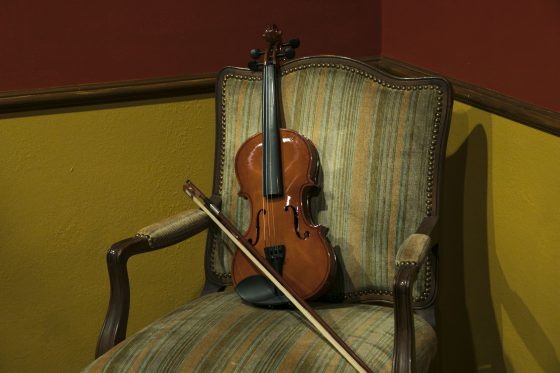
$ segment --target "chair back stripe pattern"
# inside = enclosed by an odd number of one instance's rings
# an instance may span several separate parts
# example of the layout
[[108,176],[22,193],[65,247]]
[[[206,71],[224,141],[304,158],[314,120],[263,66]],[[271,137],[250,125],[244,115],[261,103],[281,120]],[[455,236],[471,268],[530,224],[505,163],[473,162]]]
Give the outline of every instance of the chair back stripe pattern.
[[[433,149],[438,127],[436,118],[442,106],[438,98],[442,93],[437,86],[420,85],[406,82],[402,85],[386,84],[383,77],[344,65],[345,64],[309,64],[283,70],[281,77],[281,95],[284,126],[297,131],[310,139],[317,147],[320,157],[322,191],[310,201],[314,221],[329,228],[329,237],[340,263],[340,275],[332,291],[334,297],[348,298],[390,295],[395,271],[395,256],[399,245],[416,230],[424,217],[431,214],[430,185],[434,158]],[[230,72],[222,79],[221,116],[223,142],[222,175],[219,191],[222,199],[222,210],[243,230],[248,224],[248,206],[246,201],[237,196],[238,187],[234,169],[236,149],[250,136],[261,131],[261,83],[259,75],[237,74]],[[228,277],[234,246],[218,233],[211,255],[212,271],[221,277]],[[425,271],[421,271],[414,295],[417,301],[425,294]]]

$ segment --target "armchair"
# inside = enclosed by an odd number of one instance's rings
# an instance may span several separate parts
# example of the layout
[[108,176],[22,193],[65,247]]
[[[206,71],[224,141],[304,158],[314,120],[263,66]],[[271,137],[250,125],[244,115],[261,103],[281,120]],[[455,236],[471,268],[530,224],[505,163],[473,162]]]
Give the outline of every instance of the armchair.
[[[433,306],[436,298],[436,256],[440,182],[452,102],[451,86],[441,78],[396,78],[361,62],[342,57],[320,56],[294,60],[282,66],[280,80],[285,126],[300,132],[314,143],[321,157],[322,190],[310,203],[315,221],[330,228],[329,238],[335,250],[339,267],[334,285],[315,307],[320,314],[374,371],[425,372],[436,353]],[[84,371],[217,371],[278,372],[353,371],[352,367],[331,348],[295,311],[257,308],[243,303],[235,293],[228,290],[231,283],[230,264],[235,246],[199,210],[190,210],[139,231],[137,235],[114,244],[107,255],[111,287],[109,308],[98,342],[95,360]],[[125,339],[130,295],[126,263],[130,256],[166,247],[208,229],[205,263],[206,283],[201,297],[183,306],[134,335]],[[259,75],[246,69],[226,68],[219,75],[217,82],[217,138],[212,198],[241,229],[247,226],[247,202],[238,196],[234,168],[234,155],[240,144],[249,136],[260,131],[261,87]]]

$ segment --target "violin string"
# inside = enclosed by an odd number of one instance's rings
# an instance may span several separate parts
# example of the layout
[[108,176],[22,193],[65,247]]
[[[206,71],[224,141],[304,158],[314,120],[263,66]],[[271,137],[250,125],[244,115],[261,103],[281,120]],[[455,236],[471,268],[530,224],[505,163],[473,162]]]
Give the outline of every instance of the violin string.
[[267,247],[270,241],[270,217],[268,193],[270,186],[270,168],[269,170],[270,145],[268,141],[269,136],[268,131],[268,95],[269,85],[266,68],[266,63],[263,69],[264,74],[263,83],[264,87],[263,88],[265,97],[263,103],[263,142],[264,150],[266,150],[266,156],[262,158],[264,163],[265,179],[263,193],[263,202],[265,205],[265,210],[266,222],[264,247]]
[[[270,225],[269,227],[270,237],[269,245],[273,244],[274,235],[275,231],[274,226],[274,205],[271,200],[273,197],[272,193],[268,197],[269,206],[270,212]],[[269,86],[268,92],[269,94],[267,98],[268,101],[272,101],[273,97],[271,97],[270,93],[273,93],[274,83],[272,80],[274,78],[270,72],[267,75],[267,83]],[[273,162],[272,157],[271,140],[274,133],[269,133],[267,137],[269,141],[268,154],[268,158],[269,160],[268,165],[272,166]],[[269,184],[272,192],[273,180],[272,179],[273,176],[272,171],[272,167],[270,167],[269,174]],[[273,108],[269,104],[268,107],[272,109],[268,113],[268,121],[274,121],[273,115],[269,115],[274,113]],[[268,130],[271,131],[273,130],[273,126],[269,126],[270,122],[266,125],[268,125]],[[272,63],[268,69],[273,69],[273,65]],[[274,53],[274,51],[271,52]]]
[[[281,140],[279,136],[278,124],[277,119],[277,104],[276,95],[278,94],[276,82],[276,65],[274,61],[272,64],[271,82],[273,90],[272,91],[272,97],[268,98],[272,101],[272,105],[273,109],[272,111],[273,117],[270,119],[273,120],[274,125],[273,130],[275,131],[274,136],[276,140],[277,152],[274,154],[278,157],[280,157],[280,144]],[[276,230],[275,213],[274,208],[275,204],[273,200],[270,207],[272,209],[271,213],[272,227],[272,244],[276,244]],[[278,173],[282,172],[281,168],[277,168],[277,171],[275,175],[276,178],[281,177]],[[273,62],[276,58],[276,46],[274,46],[273,53],[274,57]],[[278,179],[274,180],[275,184],[275,193],[278,185]],[[275,159],[273,164],[278,165],[279,159]],[[278,198],[276,194],[271,198]]]
[[[264,171],[263,209],[266,216],[266,223],[263,232],[265,247],[270,246],[276,241],[276,227],[274,205],[273,199],[278,197],[272,194],[272,185],[277,186],[279,180],[273,180],[273,176],[277,177],[280,175],[273,175],[270,167],[271,163],[277,164],[278,160],[271,162],[273,153],[271,147],[270,139],[274,136],[278,143],[278,150],[280,150],[281,140],[277,120],[276,110],[278,101],[276,99],[277,92],[276,87],[276,66],[274,62],[263,66],[263,92],[264,96],[263,105],[263,148],[266,149],[266,157],[263,157]],[[274,121],[275,126],[269,126],[270,121]],[[274,55],[276,52],[273,47],[271,51]],[[269,133],[272,129],[276,133]],[[277,157],[281,154],[275,154]],[[272,111],[268,109],[272,107]],[[282,172],[280,169],[276,171]]]

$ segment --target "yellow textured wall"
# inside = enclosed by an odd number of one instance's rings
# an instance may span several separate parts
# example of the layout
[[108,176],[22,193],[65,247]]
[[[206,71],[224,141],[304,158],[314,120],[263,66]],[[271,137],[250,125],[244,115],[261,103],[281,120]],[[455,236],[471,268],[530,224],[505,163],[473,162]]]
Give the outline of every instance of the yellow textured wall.
[[442,266],[439,317],[441,364],[444,372],[560,372],[560,318],[558,314],[560,297],[558,262],[560,258],[560,138],[463,104],[455,103],[448,146],[444,180],[445,184],[442,208],[443,228],[441,251]]
[[[210,192],[214,134],[214,99],[207,97],[82,108],[78,110],[51,111],[0,118],[0,232],[0,372],[75,372],[92,360],[97,336],[106,309],[109,291],[104,252],[112,242],[135,233],[138,228],[194,205],[184,197],[180,187],[188,176],[206,191]],[[560,336],[558,274],[560,231],[560,138],[456,102],[448,146],[442,214],[444,232],[441,244],[441,285],[438,312],[441,372],[514,372],[559,371]],[[198,294],[202,285],[203,235],[175,247],[130,259],[132,293],[130,333]]]
[[[0,372],[77,372],[93,359],[96,339],[106,310],[109,292],[105,255],[108,246],[115,241],[134,234],[140,228],[166,216],[194,206],[182,192],[182,184],[188,176],[205,191],[210,192],[214,139],[214,99],[209,97],[195,97],[187,100],[142,102],[121,106],[86,107],[74,110],[51,111],[0,118],[0,368]],[[198,294],[202,287],[203,235],[169,249],[132,258],[129,265],[132,289],[130,332],[135,330]]]

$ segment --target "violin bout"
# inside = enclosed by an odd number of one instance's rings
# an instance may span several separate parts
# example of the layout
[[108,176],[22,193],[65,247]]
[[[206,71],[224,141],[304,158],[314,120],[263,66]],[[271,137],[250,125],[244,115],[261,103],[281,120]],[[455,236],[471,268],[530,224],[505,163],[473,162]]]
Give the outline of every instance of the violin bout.
[[[313,299],[323,294],[328,288],[336,274],[336,258],[327,236],[328,229],[311,221],[309,207],[310,195],[319,188],[317,181],[319,169],[319,160],[318,153],[312,142],[295,131],[287,129],[280,129],[280,150],[284,190],[282,195],[273,197],[263,196],[263,145],[261,133],[252,136],[240,148],[236,157],[235,170],[240,186],[239,195],[249,200],[251,207],[249,227],[244,236],[255,248],[258,253],[269,261],[298,295],[305,299]],[[234,256],[232,274],[234,284],[238,284],[244,280],[259,273],[246,257],[238,251]]]

